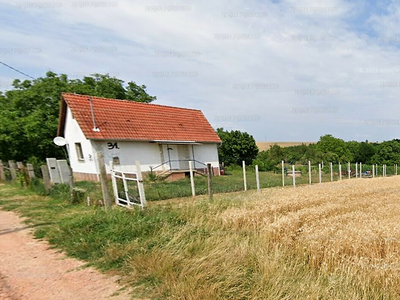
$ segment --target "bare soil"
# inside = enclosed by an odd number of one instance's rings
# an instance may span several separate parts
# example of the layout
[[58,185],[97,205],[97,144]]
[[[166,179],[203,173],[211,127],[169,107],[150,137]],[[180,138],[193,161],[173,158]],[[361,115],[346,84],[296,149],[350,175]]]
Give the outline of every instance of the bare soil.
[[22,223],[22,219],[14,213],[0,210],[0,300],[44,300],[48,299],[55,300],[70,300],[74,299],[97,300],[101,299],[120,300],[131,299],[126,289],[118,282],[119,278],[115,276],[107,276],[92,268],[84,266],[83,262],[67,257],[58,251],[50,248],[47,242],[35,239],[32,234],[32,227]]

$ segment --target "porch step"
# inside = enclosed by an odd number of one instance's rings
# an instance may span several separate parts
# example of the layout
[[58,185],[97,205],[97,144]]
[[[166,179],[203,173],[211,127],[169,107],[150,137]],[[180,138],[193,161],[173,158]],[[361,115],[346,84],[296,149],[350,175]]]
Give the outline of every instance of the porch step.
[[[164,171],[156,175],[161,178],[165,178],[169,177],[173,174],[184,174],[190,172],[190,170],[166,170],[168,171]],[[206,173],[199,170],[193,170],[193,171],[195,175],[197,174],[203,176],[207,176],[207,174]]]

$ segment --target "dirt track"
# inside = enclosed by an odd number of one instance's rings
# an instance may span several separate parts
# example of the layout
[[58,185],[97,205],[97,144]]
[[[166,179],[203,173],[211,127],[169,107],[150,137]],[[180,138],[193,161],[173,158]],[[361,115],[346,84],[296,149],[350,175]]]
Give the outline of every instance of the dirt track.
[[85,263],[69,258],[55,250],[49,249],[48,243],[33,238],[30,227],[22,223],[20,218],[14,213],[0,210],[0,300],[47,300],[71,300],[75,299],[96,300],[104,299],[121,300],[131,299],[126,291],[121,291],[122,286],[117,283],[117,277],[107,277],[92,268],[81,268]]

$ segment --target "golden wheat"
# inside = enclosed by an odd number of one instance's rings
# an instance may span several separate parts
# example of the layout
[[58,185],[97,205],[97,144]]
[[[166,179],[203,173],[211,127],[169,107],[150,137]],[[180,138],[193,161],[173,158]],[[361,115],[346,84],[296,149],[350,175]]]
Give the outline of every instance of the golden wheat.
[[181,201],[174,204],[189,222],[178,232],[171,234],[167,226],[159,236],[173,236],[165,247],[154,249],[144,255],[133,255],[130,262],[133,269],[145,272],[145,276],[155,276],[160,282],[156,284],[155,295],[162,298],[179,299],[368,299],[400,299],[400,202],[397,195],[400,190],[400,177],[357,179],[307,186],[266,189],[260,192],[235,193],[215,196],[214,202],[208,202],[204,196],[195,200]]

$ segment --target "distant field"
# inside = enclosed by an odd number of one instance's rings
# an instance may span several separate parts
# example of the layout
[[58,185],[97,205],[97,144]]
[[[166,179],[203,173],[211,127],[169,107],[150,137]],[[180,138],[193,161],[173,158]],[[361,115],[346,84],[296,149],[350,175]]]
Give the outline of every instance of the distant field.
[[307,145],[311,144],[315,144],[317,142],[256,142],[257,145],[260,151],[264,151],[269,149],[272,146],[276,144],[280,146],[281,147],[287,147],[296,146],[304,144]]

